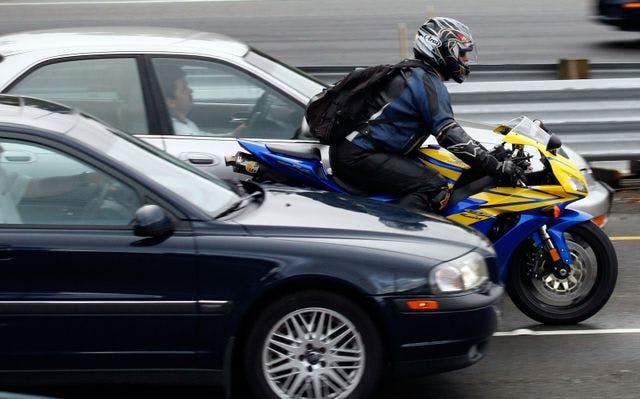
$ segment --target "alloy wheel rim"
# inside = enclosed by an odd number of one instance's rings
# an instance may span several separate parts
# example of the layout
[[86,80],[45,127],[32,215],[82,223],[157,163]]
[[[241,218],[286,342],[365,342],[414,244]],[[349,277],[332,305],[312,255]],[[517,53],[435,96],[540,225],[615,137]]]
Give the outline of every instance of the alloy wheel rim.
[[324,398],[345,398],[352,392],[361,380],[365,365],[365,353],[361,335],[350,321],[344,316],[330,309],[313,307],[296,310],[286,315],[276,323],[267,336],[263,348],[262,361],[264,377],[275,394],[281,398],[319,399]]
[[587,246],[586,248],[571,240],[567,240],[567,244],[573,261],[569,275],[565,278],[559,278],[552,273],[543,276],[541,280],[533,280],[533,286],[535,287],[536,295],[542,302],[552,306],[571,306],[587,297],[590,291],[595,284],[597,273],[597,261],[591,249]]

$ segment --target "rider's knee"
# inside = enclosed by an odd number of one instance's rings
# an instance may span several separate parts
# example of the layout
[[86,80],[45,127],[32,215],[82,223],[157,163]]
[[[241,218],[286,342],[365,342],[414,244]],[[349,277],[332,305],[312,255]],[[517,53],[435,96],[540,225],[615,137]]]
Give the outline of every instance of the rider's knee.
[[447,187],[443,187],[440,191],[436,193],[430,198],[429,205],[433,212],[437,212],[442,211],[447,205],[450,198],[450,191]]

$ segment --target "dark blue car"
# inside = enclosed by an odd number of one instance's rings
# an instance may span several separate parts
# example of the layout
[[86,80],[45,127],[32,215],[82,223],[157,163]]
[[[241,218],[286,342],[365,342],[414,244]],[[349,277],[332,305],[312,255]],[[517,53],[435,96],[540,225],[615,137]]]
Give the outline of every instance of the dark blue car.
[[0,96],[0,385],[120,381],[176,383],[223,384],[229,389],[248,387],[257,398],[321,397],[368,398],[385,369],[391,366],[401,375],[416,375],[465,367],[481,359],[496,326],[496,305],[504,290],[497,282],[495,253],[486,239],[471,231],[440,218],[411,213],[395,206],[323,192],[247,183],[226,183],[196,169],[143,142],[66,107],[36,99]]
[[633,31],[640,31],[640,1],[622,0],[596,0],[597,8],[596,12],[597,18],[600,22],[618,27],[622,30]]

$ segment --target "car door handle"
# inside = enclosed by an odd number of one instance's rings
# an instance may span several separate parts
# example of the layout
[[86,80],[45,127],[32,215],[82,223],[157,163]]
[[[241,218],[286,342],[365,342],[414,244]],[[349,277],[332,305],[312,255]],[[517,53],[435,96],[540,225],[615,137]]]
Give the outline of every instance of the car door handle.
[[195,165],[213,165],[218,164],[216,157],[212,154],[204,153],[192,152],[189,152],[181,154],[180,158],[185,159],[189,162]]
[[13,259],[12,251],[10,246],[2,244],[0,244],[0,262],[4,261],[8,261]]
[[209,165],[213,164],[213,159],[207,158],[189,158],[189,162],[190,162],[197,165]]

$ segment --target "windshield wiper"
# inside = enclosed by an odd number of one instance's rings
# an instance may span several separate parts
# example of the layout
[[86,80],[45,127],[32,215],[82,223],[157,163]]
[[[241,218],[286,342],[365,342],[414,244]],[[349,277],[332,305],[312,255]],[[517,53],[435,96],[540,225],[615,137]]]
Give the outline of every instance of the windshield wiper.
[[216,219],[227,215],[237,211],[244,208],[249,204],[255,200],[255,199],[264,195],[263,190],[253,191],[252,193],[242,197],[235,202],[228,208],[221,213],[216,216]]

